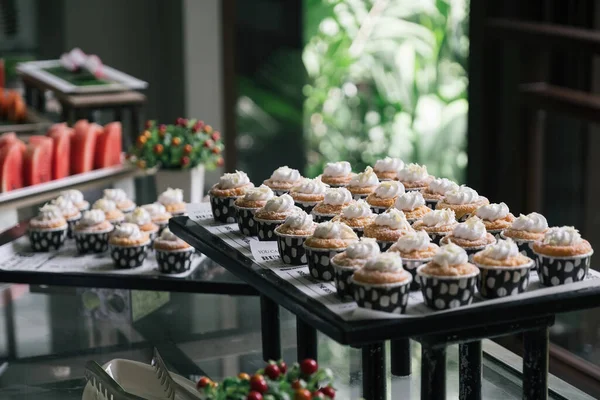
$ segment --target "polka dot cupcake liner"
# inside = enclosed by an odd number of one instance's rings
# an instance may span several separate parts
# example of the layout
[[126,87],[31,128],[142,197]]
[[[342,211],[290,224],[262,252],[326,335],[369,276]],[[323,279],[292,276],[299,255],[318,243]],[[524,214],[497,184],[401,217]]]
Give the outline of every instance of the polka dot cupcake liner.
[[118,246],[109,243],[109,248],[110,254],[116,268],[121,269],[128,269],[140,267],[146,258],[149,242],[144,244],[135,246]]
[[392,313],[401,314],[405,312],[407,307],[410,288],[410,284],[412,281],[412,275],[406,280],[396,284],[372,285],[355,281],[352,277],[353,289],[353,297],[359,307],[363,308]]
[[354,273],[358,268],[340,266],[332,262],[331,264],[334,270],[334,280],[338,296],[342,298],[354,298],[354,286],[352,282],[352,277]]
[[337,214],[322,214],[312,211],[313,219],[313,220],[315,223],[319,223],[326,222],[332,220],[335,216],[336,218]]
[[535,253],[535,261],[537,266],[540,283],[546,286],[554,286],[582,281],[586,278],[588,272],[593,251],[584,255],[569,257],[553,257],[537,253]]
[[75,231],[74,235],[77,251],[82,254],[93,253],[100,253],[105,252],[108,248],[108,243],[109,235],[114,228],[110,228],[112,229],[102,232],[79,232]]
[[237,197],[219,197],[210,195],[210,202],[213,215],[215,221],[225,223],[236,223],[236,211],[234,207],[234,203]]
[[280,196],[284,194],[288,194],[290,190],[291,189],[272,189],[272,190],[276,196]]
[[392,241],[384,241],[376,240],[376,241],[380,248],[381,252],[385,252],[391,248],[391,246],[396,242]]
[[36,230],[31,228],[28,232],[30,243],[33,250],[39,252],[46,252],[52,250],[57,250],[64,245],[67,235],[67,225],[58,229]]
[[274,231],[276,228],[285,222],[284,220],[267,220],[254,218],[254,220],[257,224],[257,234],[259,241],[276,241],[277,237]]
[[75,225],[81,220],[82,216],[80,213],[79,215],[73,218],[67,219],[68,230],[67,231],[67,238],[71,240],[74,236],[73,235]]
[[413,279],[410,285],[410,290],[419,290],[420,288],[416,272],[418,267],[431,261],[431,258],[421,259],[412,259],[402,258],[403,264],[403,268],[410,273]]
[[169,251],[156,249],[156,258],[160,273],[172,274],[181,273],[187,271],[191,268],[191,263],[195,253],[194,248],[185,248],[187,249]]
[[258,228],[257,223],[254,219],[254,213],[259,208],[243,208],[235,206],[236,210],[236,217],[239,229],[242,234],[246,236],[258,236]]
[[496,298],[519,294],[525,292],[529,284],[529,273],[534,264],[533,259],[530,263],[515,267],[511,266],[489,266],[481,264],[476,264],[480,270],[480,274],[477,283],[477,287],[480,294],[485,298]]
[[442,310],[454,308],[471,304],[473,300],[473,296],[475,292],[479,271],[463,276],[433,276],[425,274],[421,270],[426,266],[423,265],[417,268],[417,276],[426,305],[435,310]]
[[383,207],[371,206],[371,210],[376,214],[381,214],[385,212],[389,207]]
[[433,210],[435,210],[437,205],[439,201],[440,200],[429,200],[425,199],[425,205],[429,208]]
[[335,249],[322,249],[312,248],[304,245],[306,252],[309,270],[311,276],[318,280],[327,281],[332,281],[334,278],[334,269],[331,263],[331,259],[337,254],[345,251],[345,248]]
[[308,214],[310,214],[318,202],[305,202],[295,201],[295,205],[304,211]]
[[294,265],[304,265],[308,263],[306,251],[303,245],[307,237],[287,235],[281,234],[276,231],[275,232],[279,254],[285,264]]

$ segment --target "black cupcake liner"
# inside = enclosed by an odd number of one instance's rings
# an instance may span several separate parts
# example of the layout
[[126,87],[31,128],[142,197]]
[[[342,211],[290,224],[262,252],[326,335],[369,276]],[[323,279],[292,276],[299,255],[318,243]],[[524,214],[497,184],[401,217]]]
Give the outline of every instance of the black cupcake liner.
[[468,219],[472,216],[472,213],[465,213],[464,215],[459,218],[458,217],[456,218],[459,223],[465,222]]
[[506,267],[488,266],[480,264],[476,264],[480,270],[480,274],[477,281],[477,287],[480,294],[485,298],[496,298],[519,294],[525,292],[529,284],[529,273],[534,264],[533,260],[526,265],[515,267]]
[[219,197],[210,195],[210,202],[213,215],[215,221],[225,223],[236,223],[236,211],[234,205],[235,201],[238,197]]
[[332,262],[332,266],[334,271],[334,280],[338,296],[342,298],[353,298],[354,294],[354,287],[352,281],[352,277],[355,271],[360,268],[347,267],[339,266]]
[[254,213],[259,208],[242,208],[236,206],[236,217],[239,229],[242,234],[246,236],[258,236],[258,228],[257,223],[254,219]]
[[417,276],[426,305],[435,310],[443,310],[468,305],[472,303],[474,293],[475,293],[479,271],[470,275],[455,277],[448,277],[430,276],[422,273],[421,269],[426,266],[424,265],[417,269]]
[[140,267],[146,258],[149,243],[135,246],[118,246],[110,244],[109,245],[110,254],[116,268],[121,269],[130,269]]
[[257,224],[257,234],[259,241],[276,241],[277,237],[274,231],[279,226],[285,222],[284,220],[277,220],[273,221],[261,219],[253,218]]
[[405,313],[408,302],[410,287],[412,280],[412,276],[405,281],[397,284],[371,285],[359,282],[352,279],[353,285],[354,298],[358,306],[363,308],[392,313],[401,314]]
[[290,192],[291,188],[289,189],[275,189],[271,188],[273,192],[276,196],[280,196],[284,194],[288,194]]
[[82,217],[81,212],[78,216],[71,218],[67,219],[68,228],[67,233],[67,238],[71,239],[74,237],[73,234],[75,225],[80,221]]
[[314,202],[305,202],[295,201],[295,205],[304,211],[308,214],[310,214],[315,206],[319,203],[318,201]]
[[440,200],[431,200],[425,199],[425,205],[429,208],[433,210],[435,210],[437,205],[439,201]]
[[352,194],[352,198],[357,201],[360,200],[366,200],[369,194]]
[[184,250],[170,251],[156,249],[156,258],[160,273],[172,274],[181,273],[187,271],[191,268],[191,263],[195,252],[193,248],[189,248]]
[[285,264],[294,265],[304,265],[308,263],[306,252],[306,250],[303,245],[307,237],[279,234],[276,230],[275,232],[279,254]]
[[371,210],[376,214],[381,214],[385,212],[390,207],[383,207],[371,206]]
[[326,222],[331,220],[339,214],[324,214],[316,213],[313,211],[312,210],[313,220],[315,223],[319,223]]
[[403,264],[403,268],[410,273],[413,279],[410,285],[410,290],[420,290],[420,284],[419,284],[416,272],[418,267],[431,261],[431,258],[417,260],[402,258]]
[[327,281],[332,281],[335,273],[332,265],[331,264],[331,259],[337,254],[345,251],[345,248],[337,249],[320,249],[314,248],[304,245],[306,252],[309,270],[311,276],[318,280]]
[[74,235],[77,251],[82,254],[91,253],[100,253],[105,252],[108,248],[108,244],[109,236],[113,229],[103,232],[74,232]]
[[580,256],[566,257],[553,257],[537,253],[535,253],[535,261],[537,266],[540,283],[546,286],[554,286],[582,281],[586,278],[588,272],[593,251]]
[[426,186],[410,188],[405,186],[405,192],[408,192],[421,191],[427,188]]
[[67,235],[68,226],[65,226],[60,229],[49,229],[45,230],[29,229],[28,234],[31,246],[34,251],[45,252],[52,250],[57,250],[64,245]]

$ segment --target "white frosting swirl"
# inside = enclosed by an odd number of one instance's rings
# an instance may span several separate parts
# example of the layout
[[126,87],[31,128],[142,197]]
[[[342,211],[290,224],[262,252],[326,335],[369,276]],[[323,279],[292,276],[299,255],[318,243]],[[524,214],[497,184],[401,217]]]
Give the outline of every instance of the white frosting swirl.
[[397,242],[392,245],[392,248],[397,249],[403,252],[410,252],[418,250],[423,250],[428,248],[430,244],[430,238],[426,231],[414,231],[407,233],[398,239]]
[[123,223],[118,225],[113,232],[113,236],[121,238],[128,238],[133,240],[137,240],[141,238],[142,234],[138,225],[131,223]]
[[119,203],[123,201],[127,200],[127,196],[124,190],[120,189],[105,189],[103,193],[104,194],[103,198],[114,201],[115,203]]
[[447,191],[445,195],[445,199],[447,203],[456,205],[463,204],[468,204],[477,202],[479,200],[479,196],[477,192],[473,189],[466,186],[462,186],[457,189]]
[[45,221],[49,221],[63,219],[63,215],[61,209],[55,205],[50,204],[46,204],[39,209],[38,220]]
[[412,182],[419,181],[427,179],[429,175],[427,171],[427,166],[421,165],[414,163],[410,163],[397,171],[397,176],[399,181],[406,182]]
[[181,240],[180,238],[173,233],[172,233],[168,227],[167,227],[161,232],[160,239],[160,240],[177,242]]
[[511,228],[516,230],[537,233],[543,232],[548,228],[548,224],[546,218],[542,215],[533,211],[531,214],[525,215],[522,214],[513,221]]
[[377,256],[381,253],[380,248],[375,239],[369,238],[363,238],[359,241],[351,244],[346,248],[346,253],[349,258],[356,259],[369,259]]
[[151,222],[151,216],[149,212],[145,209],[141,207],[136,207],[134,211],[126,216],[126,221],[132,223],[142,226]]
[[347,240],[358,239],[356,233],[347,225],[343,223],[335,221],[327,221],[317,225],[313,234],[313,237],[327,239],[343,239]]
[[159,203],[150,203],[152,204],[147,204],[142,206],[142,208],[149,212],[150,216],[158,216],[166,214],[166,210],[165,206]]
[[424,215],[422,219],[423,224],[429,227],[438,227],[450,225],[457,223],[455,216],[455,211],[448,209],[443,209],[439,210],[434,210]]
[[98,200],[93,204],[92,208],[95,209],[99,209],[105,212],[109,212],[115,210],[117,207],[115,202],[114,201],[103,198]]
[[161,193],[158,198],[158,202],[165,205],[174,204],[178,204],[183,202],[183,193],[182,189],[178,189],[168,188],[165,192]]
[[494,221],[500,219],[506,218],[509,213],[509,209],[507,205],[503,202],[501,203],[492,203],[478,208],[476,212],[476,216],[482,219],[490,221]]
[[352,200],[352,196],[350,192],[345,188],[331,188],[326,190],[324,197],[324,204],[335,205],[341,205],[350,203]]
[[465,250],[459,246],[452,243],[448,244],[440,247],[435,254],[433,258],[433,262],[441,266],[446,267],[452,265],[460,265],[468,263],[468,256]]
[[397,273],[403,271],[402,259],[399,253],[395,252],[390,252],[388,253],[383,253],[374,258],[367,261],[364,267],[366,270],[370,270],[382,272]]
[[480,218],[476,217],[471,217],[464,222],[459,224],[454,228],[453,232],[453,236],[467,240],[474,241],[483,238],[487,234],[485,226]]
[[401,195],[405,192],[405,187],[401,182],[397,181],[384,181],[376,188],[375,193],[377,197],[384,199],[389,199]]
[[359,173],[352,177],[349,183],[349,186],[360,187],[368,187],[377,186],[379,183],[378,177],[370,166],[367,166],[364,172]]
[[295,182],[302,178],[300,172],[296,169],[289,168],[288,166],[283,166],[276,169],[272,174],[270,179],[274,181]]
[[274,193],[271,188],[270,188],[264,184],[256,188],[249,189],[244,195],[244,199],[250,201],[266,201],[271,199],[274,197]]
[[421,206],[425,205],[425,201],[421,193],[417,191],[410,191],[412,192],[407,192],[399,196],[398,197],[395,202],[395,207],[400,210],[404,210],[409,211],[413,210]]
[[219,188],[224,189],[231,189],[240,187],[249,184],[250,182],[249,178],[245,172],[239,171],[234,172],[236,173],[226,173],[220,177],[219,182]]
[[62,196],[60,196],[55,199],[51,201],[51,204],[57,206],[63,212],[71,212],[79,209],[74,205],[72,201]]
[[94,210],[85,211],[79,223],[84,226],[93,226],[101,223],[106,220],[105,214],[102,210],[96,209],[92,209]]
[[341,161],[339,162],[333,162],[327,163],[324,169],[323,175],[328,176],[348,176],[351,172],[351,166],[349,162],[345,161]]
[[384,172],[393,171],[397,171],[404,167],[404,162],[397,158],[386,157],[383,159],[377,160],[374,167],[374,171],[386,171]]
[[269,212],[280,213],[285,212],[291,210],[294,206],[294,201],[292,197],[286,193],[281,196],[274,197],[267,201],[263,209],[264,211]]
[[306,231],[311,230],[314,224],[312,215],[310,215],[303,211],[298,212],[290,215],[286,217],[283,227],[291,229],[298,230]]
[[571,246],[576,245],[582,241],[581,235],[578,230],[571,226],[563,226],[561,227],[553,227],[548,230],[545,234],[543,240],[543,244],[554,246]]
[[373,213],[368,203],[364,200],[360,200],[353,202],[343,208],[342,213],[344,217],[349,219],[365,217],[369,217],[373,215]]
[[320,177],[314,178],[316,179],[311,179],[305,178],[298,184],[292,188],[292,191],[305,194],[323,194],[330,186],[321,181]]
[[446,178],[436,178],[430,182],[429,187],[429,191],[437,194],[444,195],[451,190],[455,190],[459,189],[458,184]]
[[60,191],[60,196],[61,196],[71,201],[75,204],[80,203],[84,201],[84,197],[81,191],[73,189],[70,190]]
[[412,229],[403,212],[396,209],[392,208],[381,214],[378,214],[375,219],[375,224],[381,226],[387,226],[395,230],[401,229],[408,230]]
[[499,240],[494,244],[488,246],[484,251],[484,255],[491,258],[498,260],[504,260],[512,257],[516,257],[519,253],[519,249],[515,243],[511,238],[506,240]]

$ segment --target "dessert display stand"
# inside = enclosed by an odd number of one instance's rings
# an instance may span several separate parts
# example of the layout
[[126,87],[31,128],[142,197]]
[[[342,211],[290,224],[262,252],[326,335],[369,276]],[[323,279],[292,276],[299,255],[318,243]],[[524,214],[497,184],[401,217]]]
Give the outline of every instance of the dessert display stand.
[[[473,400],[482,398],[482,339],[518,333],[523,333],[523,398],[530,400],[548,399],[548,329],[557,313],[591,308],[600,305],[600,275],[592,270],[584,281],[552,288],[543,288],[537,281],[537,274],[532,272],[530,288],[526,293],[494,300],[484,300],[477,296],[473,305],[436,312],[424,306],[421,292],[411,292],[406,315],[382,313],[357,308],[356,303],[340,301],[331,282],[320,282],[311,277],[306,266],[295,267],[282,265],[281,261],[274,260],[277,250],[263,242],[243,237],[235,224],[214,224],[210,210],[204,205],[198,205],[198,210],[189,210],[190,217],[177,217],[170,220],[170,230],[260,292],[263,316],[263,346],[265,359],[277,359],[281,353],[279,345],[278,306],[282,306],[297,316],[298,359],[317,357],[317,329],[339,343],[362,349],[363,383],[363,397],[369,400],[382,400],[386,398],[385,346],[389,340],[391,347],[391,373],[397,376],[405,376],[411,373],[409,339],[419,341],[422,347],[421,368],[421,399],[446,399],[446,348],[453,344],[459,344],[460,399]],[[253,252],[253,248],[271,254],[264,257]]]

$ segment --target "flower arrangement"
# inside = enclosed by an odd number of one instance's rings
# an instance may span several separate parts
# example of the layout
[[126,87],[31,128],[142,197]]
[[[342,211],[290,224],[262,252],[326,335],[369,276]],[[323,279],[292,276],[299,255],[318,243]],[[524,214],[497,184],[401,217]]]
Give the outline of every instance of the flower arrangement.
[[311,359],[306,359],[299,363],[295,363],[289,370],[284,361],[270,361],[266,367],[257,371],[252,377],[246,373],[241,373],[236,377],[225,378],[222,383],[213,382],[207,377],[202,377],[197,383],[197,389],[202,394],[204,399],[211,400],[302,400],[325,399],[334,400],[336,391],[331,385],[333,378],[332,372],[329,368],[320,369],[316,361]]
[[158,124],[152,120],[146,122],[145,129],[136,139],[135,143],[128,153],[128,159],[141,168],[150,168],[157,167],[167,169],[183,169],[192,168],[202,164],[209,169],[223,165],[222,151],[224,147],[220,132],[214,131],[212,127],[199,120],[192,119],[178,118],[175,124],[170,125]]

